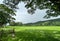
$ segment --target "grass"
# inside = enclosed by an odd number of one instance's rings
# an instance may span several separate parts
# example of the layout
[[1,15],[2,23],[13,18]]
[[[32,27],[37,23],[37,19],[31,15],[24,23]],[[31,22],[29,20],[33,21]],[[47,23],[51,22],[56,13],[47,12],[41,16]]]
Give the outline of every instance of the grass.
[[6,28],[2,28],[6,30],[13,29],[13,27],[16,31],[20,31],[27,30],[28,29],[29,31],[29,29],[34,30],[38,29],[41,30],[56,30],[60,31],[60,26],[7,26]]
[[[5,28],[1,28],[0,31],[1,29],[5,30],[5,34],[1,35],[3,36],[2,41],[5,41],[3,40],[8,41],[60,41],[60,26],[8,26]],[[14,27],[15,31],[15,37],[13,39],[12,34],[12,32],[11,34],[9,30],[12,30]]]

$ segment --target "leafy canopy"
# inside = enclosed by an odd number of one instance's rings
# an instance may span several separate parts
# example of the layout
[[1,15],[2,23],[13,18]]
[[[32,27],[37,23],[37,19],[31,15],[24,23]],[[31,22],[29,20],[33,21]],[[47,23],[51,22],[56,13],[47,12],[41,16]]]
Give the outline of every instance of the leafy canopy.
[[45,9],[49,9],[45,12],[48,14],[44,17],[50,18],[49,17],[53,16],[54,17],[58,17],[56,16],[60,15],[60,0],[4,0],[4,3],[12,8],[16,8],[17,5],[21,2],[22,2],[26,3],[25,7],[27,8],[29,13],[33,14],[34,13],[36,9],[41,9],[39,10]]
[[4,4],[0,4],[0,26],[2,26],[7,23],[8,23],[13,20],[16,18],[11,17],[15,15],[14,11],[5,5]]
[[3,3],[5,4],[0,4],[0,25],[2,25],[8,23],[12,20],[15,19],[11,16],[16,14],[14,13],[15,9],[19,8],[17,6],[20,2],[24,2],[26,5],[25,6],[28,10],[29,13],[33,14],[34,13],[36,9],[41,9],[39,10],[45,9],[49,9],[45,12],[48,14],[44,17],[50,18],[49,17],[53,16],[54,17],[58,17],[56,16],[60,15],[60,0],[4,0]]

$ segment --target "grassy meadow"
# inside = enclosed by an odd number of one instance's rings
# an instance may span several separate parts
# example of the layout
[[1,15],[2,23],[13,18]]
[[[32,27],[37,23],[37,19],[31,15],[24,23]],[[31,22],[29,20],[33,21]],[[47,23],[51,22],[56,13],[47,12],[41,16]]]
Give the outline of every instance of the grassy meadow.
[[[3,29],[4,31],[1,37],[1,34],[0,36],[0,40],[5,41],[60,41],[60,26],[7,26],[6,28],[0,28],[0,31]],[[13,33],[9,33],[14,29],[15,32]],[[14,34],[14,35],[13,36],[13,34]]]

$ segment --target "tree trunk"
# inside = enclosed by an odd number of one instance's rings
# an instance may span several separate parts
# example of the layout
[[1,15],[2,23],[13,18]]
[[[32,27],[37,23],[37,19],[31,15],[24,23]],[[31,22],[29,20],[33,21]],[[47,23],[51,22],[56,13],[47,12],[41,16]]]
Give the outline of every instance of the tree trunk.
[[2,41],[3,33],[4,35],[4,30],[1,30],[0,33],[0,41]]
[[0,28],[4,27],[3,26],[2,22],[1,24],[0,22]]

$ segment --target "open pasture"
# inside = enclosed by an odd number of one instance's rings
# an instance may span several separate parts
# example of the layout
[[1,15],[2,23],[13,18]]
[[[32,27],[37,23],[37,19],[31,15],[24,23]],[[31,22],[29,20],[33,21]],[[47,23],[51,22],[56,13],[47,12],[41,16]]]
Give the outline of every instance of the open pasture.
[[[1,28],[0,31],[1,29],[5,30],[5,32],[4,30],[5,34],[3,34],[2,38],[0,36],[0,40],[1,39],[3,40],[2,41],[6,40],[4,41],[60,41],[60,26],[8,26],[5,28]],[[14,35],[16,36],[11,35],[13,34],[8,32],[10,32],[10,30],[14,29],[15,31]]]

